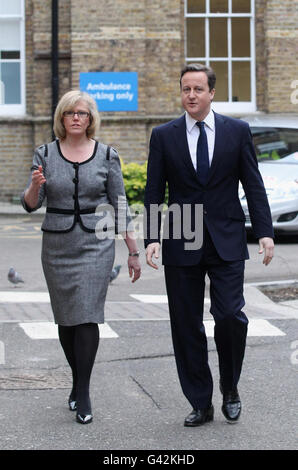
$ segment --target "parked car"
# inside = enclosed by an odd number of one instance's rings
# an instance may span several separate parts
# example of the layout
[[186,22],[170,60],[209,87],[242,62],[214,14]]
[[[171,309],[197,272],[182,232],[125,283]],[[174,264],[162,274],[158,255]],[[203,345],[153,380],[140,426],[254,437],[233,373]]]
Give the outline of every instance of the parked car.
[[[263,179],[267,194],[272,216],[275,233],[298,233],[298,115],[268,115],[270,114],[241,118],[249,123],[253,137],[253,140],[261,174]],[[240,201],[246,217],[246,228],[250,232],[251,224],[246,199],[243,189],[240,184],[239,193]]]

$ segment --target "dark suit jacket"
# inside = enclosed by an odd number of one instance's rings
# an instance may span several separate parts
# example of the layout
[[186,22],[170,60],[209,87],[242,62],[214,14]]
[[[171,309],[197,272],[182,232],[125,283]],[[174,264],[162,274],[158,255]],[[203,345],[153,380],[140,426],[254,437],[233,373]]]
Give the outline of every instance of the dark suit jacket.
[[[150,243],[160,241],[160,218],[157,235],[150,235],[153,221],[150,215],[150,204],[161,204],[164,200],[166,184],[168,182],[169,198],[168,205],[177,204],[181,209],[181,222],[183,226],[183,204],[190,204],[193,210],[195,204],[203,204],[204,223],[209,232],[220,258],[229,261],[248,259],[245,225],[245,217],[238,196],[238,185],[242,183],[247,199],[254,234],[256,238],[273,237],[272,218],[263,182],[259,172],[250,129],[246,122],[215,113],[215,147],[207,183],[204,187],[199,181],[191,160],[187,141],[185,115],[179,118],[153,129],[150,142],[147,179],[145,194],[145,247]],[[170,236],[163,240],[162,247],[163,265],[194,265],[198,263],[202,253],[201,249],[185,250],[185,238],[176,239],[171,232],[171,219],[170,223]],[[193,211],[192,229],[195,221]]]

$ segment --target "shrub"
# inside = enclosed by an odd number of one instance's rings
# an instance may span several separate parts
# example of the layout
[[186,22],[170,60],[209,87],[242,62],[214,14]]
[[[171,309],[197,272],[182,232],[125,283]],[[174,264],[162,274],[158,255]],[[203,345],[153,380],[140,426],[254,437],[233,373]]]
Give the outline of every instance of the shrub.
[[[129,206],[134,205],[136,210],[139,210],[141,213],[144,203],[144,199],[145,189],[147,178],[147,162],[141,164],[132,162],[125,164],[122,159],[120,159],[126,195]],[[165,201],[166,205],[168,201],[168,189],[166,186]]]
[[144,201],[144,197],[147,175],[147,162],[142,164],[132,162],[126,164],[121,160],[121,165],[124,182],[127,200],[129,205],[138,204],[143,205]]

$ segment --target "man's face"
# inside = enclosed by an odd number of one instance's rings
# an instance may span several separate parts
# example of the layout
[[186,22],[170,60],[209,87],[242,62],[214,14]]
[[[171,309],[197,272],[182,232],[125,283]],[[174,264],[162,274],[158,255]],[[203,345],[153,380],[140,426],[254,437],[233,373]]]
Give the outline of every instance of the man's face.
[[182,105],[185,110],[190,114],[190,116],[197,120],[202,120],[206,117],[210,110],[211,102],[213,98],[215,93],[215,89],[210,91],[209,89],[207,76],[205,72],[190,71],[185,73],[182,78],[181,83],[181,95]]

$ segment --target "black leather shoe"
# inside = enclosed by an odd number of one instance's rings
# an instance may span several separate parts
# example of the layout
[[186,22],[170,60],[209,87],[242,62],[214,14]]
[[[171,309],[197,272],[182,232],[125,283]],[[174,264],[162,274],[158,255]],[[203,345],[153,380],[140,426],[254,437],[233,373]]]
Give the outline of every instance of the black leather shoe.
[[229,423],[233,423],[237,422],[241,413],[241,403],[237,388],[233,390],[226,392],[223,393],[223,400],[222,411],[226,419]]
[[189,427],[199,426],[204,424],[205,423],[213,420],[214,414],[214,409],[212,404],[210,407],[206,409],[202,409],[194,410],[186,417],[184,422],[184,426]]

